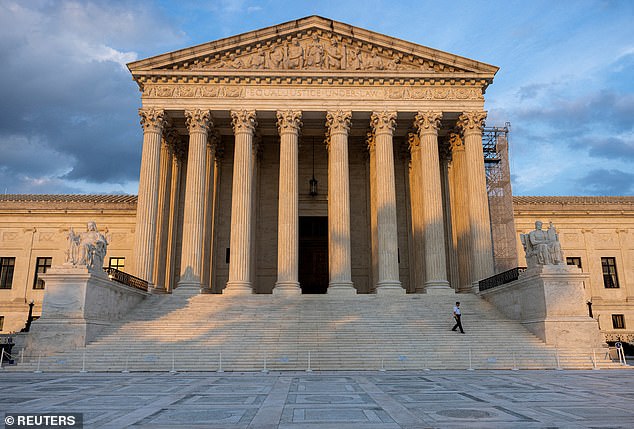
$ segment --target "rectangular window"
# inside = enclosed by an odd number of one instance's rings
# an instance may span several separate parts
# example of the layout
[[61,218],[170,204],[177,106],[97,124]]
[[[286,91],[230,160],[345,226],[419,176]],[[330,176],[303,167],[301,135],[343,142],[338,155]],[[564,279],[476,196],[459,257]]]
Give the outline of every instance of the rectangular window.
[[0,260],[0,289],[11,289],[12,285],[15,262],[15,257],[2,257]]
[[619,288],[618,278],[617,274],[615,258],[613,257],[602,257],[601,260],[603,276],[604,286],[606,288]]
[[125,265],[125,258],[123,257],[110,257],[109,262],[109,268],[113,268],[118,270],[120,271],[124,271]]
[[612,317],[613,328],[616,329],[625,329],[624,316],[623,314],[613,314]]
[[3,329],[4,320],[4,316],[0,316],[0,331],[4,330]]
[[36,270],[34,278],[33,289],[44,289],[45,285],[44,280],[39,277],[39,275],[47,272],[47,269],[51,267],[52,263],[52,257],[38,257],[36,260]]
[[582,269],[581,258],[579,257],[566,257],[566,261],[567,265],[577,266],[580,269]]

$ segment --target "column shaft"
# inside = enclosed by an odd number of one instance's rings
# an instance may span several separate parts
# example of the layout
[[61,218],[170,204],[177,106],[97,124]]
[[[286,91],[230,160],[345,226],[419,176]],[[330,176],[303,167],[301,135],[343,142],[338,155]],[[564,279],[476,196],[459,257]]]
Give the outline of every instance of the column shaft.
[[351,278],[350,222],[350,201],[349,178],[348,145],[348,135],[352,113],[343,111],[327,112],[326,123],[329,132],[328,143],[328,218],[329,283],[328,293],[335,293],[356,294]]
[[185,156],[183,146],[175,142],[173,149],[173,153],[171,169],[171,177],[169,207],[169,213],[167,239],[167,249],[165,275],[166,291],[170,291],[174,289],[174,285],[176,281],[176,265],[178,256],[177,242],[181,231],[180,212],[180,205],[182,193],[182,166]]
[[204,220],[206,161],[207,136],[211,123],[209,111],[198,109],[194,110],[185,110],[190,135],[189,142],[185,196],[185,203],[183,219],[183,233],[180,275],[177,292],[180,288],[180,293],[196,293],[200,291],[202,278],[202,260]]
[[277,294],[282,293],[301,294],[298,278],[299,245],[298,184],[298,148],[299,132],[301,125],[301,111],[286,111],[284,112],[277,112],[278,126],[280,137],[279,192],[278,201],[278,254],[277,281],[273,292]]
[[442,191],[440,179],[440,169],[438,149],[438,130],[442,112],[419,112],[415,118],[415,126],[419,129],[420,147],[421,175],[423,206],[423,216],[425,228],[425,293],[451,293],[447,279],[445,242],[445,233],[442,200]]
[[482,144],[482,129],[487,112],[466,112],[458,118],[464,133],[465,154],[467,171],[467,186],[469,201],[470,232],[472,251],[472,287],[477,287],[477,281],[490,277],[494,272],[491,230],[484,164],[484,160]]
[[377,173],[376,179],[377,201],[377,215],[379,271],[379,279],[376,287],[377,293],[405,293],[399,280],[397,223],[396,210],[396,193],[394,169],[393,138],[393,132],[396,122],[396,112],[376,112],[372,114],[371,121],[375,136],[376,165]]
[[224,293],[253,293],[252,279],[250,275],[251,251],[252,194],[253,156],[252,152],[254,131],[257,125],[255,111],[231,111],[235,138],[234,161],[232,195],[229,278]]
[[157,228],[156,241],[156,249],[154,269],[155,293],[166,293],[166,280],[165,275],[168,235],[169,206],[171,178],[172,159],[173,153],[170,142],[166,136],[161,145],[160,166],[158,197]]
[[457,286],[457,292],[465,292],[470,291],[473,280],[471,249],[470,217],[469,216],[469,198],[467,186],[468,180],[464,142],[460,136],[454,133],[450,135],[450,142],[452,153],[452,171],[453,175],[452,192],[452,213],[454,234],[456,241],[459,276],[459,282]]
[[206,172],[205,189],[204,194],[206,197],[204,208],[204,243],[202,259],[202,283],[204,292],[209,293],[211,289],[211,282],[214,248],[214,221],[215,213],[214,209],[215,195],[215,169],[216,165],[215,160],[216,154],[217,136],[211,136],[208,141],[206,153]]
[[134,268],[136,276],[145,280],[152,286],[154,282],[153,273],[153,268],[155,249],[157,210],[158,212],[158,199],[160,164],[160,154],[163,128],[164,124],[164,111],[160,109],[139,109],[144,133],[141,168],[140,174],[134,249]]
[[376,156],[374,134],[370,132],[367,136],[367,143],[369,155],[369,175],[370,219],[370,231],[371,251],[370,258],[372,273],[370,289],[371,291],[375,290],[376,283],[378,283],[378,241],[377,220],[376,177]]
[[419,135],[411,132],[408,137],[409,148],[411,157],[410,168],[410,195],[412,223],[413,257],[413,265],[411,270],[415,293],[424,293],[425,270],[424,251],[424,221],[422,211],[422,205],[424,204],[422,190],[423,185],[421,175],[421,169],[422,165],[421,161],[420,140]]

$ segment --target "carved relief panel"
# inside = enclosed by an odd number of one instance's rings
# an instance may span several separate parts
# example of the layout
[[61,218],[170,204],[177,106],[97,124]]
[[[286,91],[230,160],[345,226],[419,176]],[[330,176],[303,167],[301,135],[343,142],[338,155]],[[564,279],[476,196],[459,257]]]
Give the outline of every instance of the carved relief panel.
[[422,58],[396,50],[363,42],[349,37],[317,30],[308,30],[281,38],[260,42],[241,48],[234,49],[201,58],[181,65],[178,69],[185,70],[348,70],[385,70],[404,71],[413,70],[425,72],[464,72],[465,70],[428,59]]

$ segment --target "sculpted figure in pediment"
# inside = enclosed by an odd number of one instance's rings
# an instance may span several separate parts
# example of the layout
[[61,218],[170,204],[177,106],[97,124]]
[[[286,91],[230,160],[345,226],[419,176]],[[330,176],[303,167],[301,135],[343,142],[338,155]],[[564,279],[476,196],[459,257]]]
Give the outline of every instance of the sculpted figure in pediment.
[[288,49],[288,57],[287,64],[289,69],[299,69],[303,67],[304,61],[304,49],[300,44],[298,39],[295,39]]
[[219,62],[216,66],[216,68],[230,68],[239,69],[244,67],[244,63],[241,58],[238,58],[235,53],[231,53],[228,59],[224,59]]
[[361,54],[359,50],[350,46],[346,51],[347,69],[353,70],[357,70],[361,69]]
[[383,70],[385,67],[383,60],[380,56],[378,56],[376,52],[372,52],[368,57],[368,53],[363,53],[363,58],[362,62],[364,66],[363,68],[370,70]]
[[256,69],[261,69],[265,67],[266,58],[266,54],[262,51],[260,51],[253,54],[252,54],[248,62],[250,67]]
[[323,47],[321,44],[318,36],[313,36],[312,42],[309,43],[306,50],[306,57],[304,63],[305,67],[313,68],[317,68],[321,67],[323,59]]
[[342,69],[342,62],[343,54],[340,46],[336,39],[333,39],[331,43],[325,47],[325,69]]
[[269,60],[270,64],[269,68],[275,69],[279,69],[283,68],[285,57],[285,48],[282,46],[277,46],[272,49],[269,54]]

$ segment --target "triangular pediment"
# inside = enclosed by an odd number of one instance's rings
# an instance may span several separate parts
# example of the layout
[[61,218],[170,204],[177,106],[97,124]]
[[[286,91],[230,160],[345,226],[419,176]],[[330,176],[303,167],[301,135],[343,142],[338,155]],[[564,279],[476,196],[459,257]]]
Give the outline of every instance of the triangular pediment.
[[428,75],[467,78],[483,78],[490,81],[498,68],[490,65],[423,46],[320,17],[312,16],[298,20],[134,62],[127,65],[134,76],[165,74],[169,75],[194,73],[199,74],[253,73],[283,75],[305,74],[328,75],[347,74],[398,75]]

